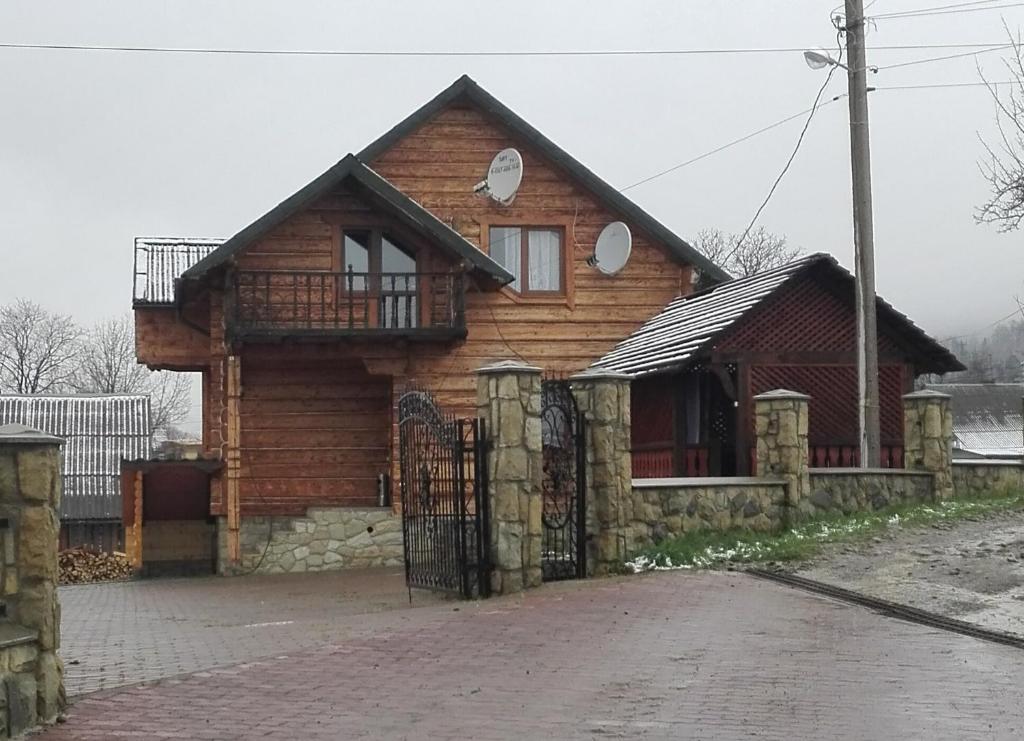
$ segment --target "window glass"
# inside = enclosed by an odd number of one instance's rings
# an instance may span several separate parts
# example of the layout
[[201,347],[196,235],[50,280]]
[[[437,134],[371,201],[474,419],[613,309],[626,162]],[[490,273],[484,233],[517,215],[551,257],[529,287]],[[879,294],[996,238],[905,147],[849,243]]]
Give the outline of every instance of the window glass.
[[[344,235],[343,259],[344,261],[343,270],[347,272],[351,271],[356,274],[369,272],[370,231],[353,231],[345,230]],[[366,277],[357,275],[352,280],[352,288],[358,290],[364,290],[366,285]]]
[[511,273],[515,277],[509,287],[516,291],[521,291],[521,240],[522,230],[517,227],[490,227],[488,246],[491,258]]
[[561,248],[559,231],[538,229],[528,231],[528,291],[547,291],[556,292],[561,290]]
[[382,239],[381,261],[382,261],[382,273],[415,273],[416,269],[415,259],[411,252],[401,246],[385,235]]

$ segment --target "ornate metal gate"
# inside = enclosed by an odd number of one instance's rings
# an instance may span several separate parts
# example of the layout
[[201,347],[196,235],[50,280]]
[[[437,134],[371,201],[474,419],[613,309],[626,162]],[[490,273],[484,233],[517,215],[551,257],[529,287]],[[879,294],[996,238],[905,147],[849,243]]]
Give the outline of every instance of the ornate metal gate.
[[430,393],[410,390],[401,397],[398,404],[401,500],[407,586],[451,592],[467,598],[488,596],[490,587],[487,480],[484,421],[479,419],[458,419],[444,414]]
[[579,412],[568,382],[560,380],[545,380],[542,385],[541,419],[543,460],[542,509],[543,538],[542,545],[542,571],[544,580],[583,578],[586,574],[585,503],[585,420]]

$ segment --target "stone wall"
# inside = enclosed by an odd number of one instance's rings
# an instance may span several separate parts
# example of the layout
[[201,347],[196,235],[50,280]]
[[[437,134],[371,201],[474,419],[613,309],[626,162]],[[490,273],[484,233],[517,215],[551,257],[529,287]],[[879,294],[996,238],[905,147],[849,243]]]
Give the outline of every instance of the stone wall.
[[787,504],[786,482],[780,479],[748,478],[702,478],[636,479],[624,510],[627,554],[631,555],[664,539],[696,531],[722,531],[739,528],[762,532],[778,530],[785,524]]
[[952,466],[952,474],[955,493],[957,497],[997,496],[1024,492],[1024,463],[1019,461],[979,460],[954,460]]
[[61,482],[59,456],[60,440],[19,425],[0,426],[0,592],[0,736],[16,735],[37,724],[54,722],[66,704],[63,682],[63,665],[57,653],[60,646],[60,609],[57,590],[57,559]]
[[857,512],[878,510],[890,505],[934,501],[934,474],[891,469],[828,469],[810,469],[810,494],[808,500],[815,514],[841,513],[847,515]]
[[218,519],[218,568],[223,573],[288,573],[388,566],[401,566],[403,562],[403,541],[401,517],[390,508],[311,508],[304,517],[242,517],[240,534],[241,561],[237,569],[227,570],[227,530],[224,518]]

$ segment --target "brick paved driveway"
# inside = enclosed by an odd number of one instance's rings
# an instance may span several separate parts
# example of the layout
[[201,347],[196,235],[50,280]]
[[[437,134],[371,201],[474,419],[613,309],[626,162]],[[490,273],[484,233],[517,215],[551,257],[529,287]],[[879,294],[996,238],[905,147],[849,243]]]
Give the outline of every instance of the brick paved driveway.
[[[70,696],[265,657],[276,653],[320,646],[332,640],[358,635],[394,620],[405,621],[409,605],[401,569],[378,569],[317,574],[142,581],[62,587],[62,655],[66,664],[66,683]],[[436,604],[443,600],[429,593],[415,592],[413,606]]]
[[711,739],[1018,739],[1024,736],[1024,710],[1020,702],[1024,652],[889,619],[858,608],[734,573],[671,574],[548,586],[522,598],[501,598],[478,604],[436,605],[400,613],[412,619],[378,624],[374,631],[262,660],[85,697],[70,709],[68,723],[41,734],[43,740],[133,738],[250,739],[255,737],[289,739],[547,739],[580,738]]

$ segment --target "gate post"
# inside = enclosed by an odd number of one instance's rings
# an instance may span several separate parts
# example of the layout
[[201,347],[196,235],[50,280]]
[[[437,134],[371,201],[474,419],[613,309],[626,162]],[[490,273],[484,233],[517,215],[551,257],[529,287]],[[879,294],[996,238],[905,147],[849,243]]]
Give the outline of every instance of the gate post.
[[904,464],[907,469],[925,471],[934,474],[934,500],[940,501],[952,498],[954,494],[952,467],[953,419],[950,396],[930,389],[903,395],[904,419]]
[[593,563],[592,573],[596,575],[615,573],[629,556],[625,523],[631,519],[632,483],[630,397],[630,375],[593,369],[571,376],[570,381],[580,412],[587,421],[586,459],[588,571]]
[[514,361],[502,361],[476,370],[479,416],[485,420],[491,443],[486,457],[489,476],[491,579],[493,594],[508,594],[541,584],[542,499],[541,368]]

